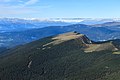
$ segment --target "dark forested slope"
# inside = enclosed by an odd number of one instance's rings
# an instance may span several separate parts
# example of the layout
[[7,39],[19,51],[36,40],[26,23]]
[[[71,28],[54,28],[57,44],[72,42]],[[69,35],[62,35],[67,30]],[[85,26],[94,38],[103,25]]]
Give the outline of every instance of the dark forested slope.
[[120,80],[120,58],[119,45],[119,40],[114,40],[105,42],[101,42],[97,43],[92,41],[88,39],[85,35],[74,32],[72,32],[63,34],[57,36],[49,37],[32,42],[9,50],[3,53],[5,54],[0,56],[0,80]]

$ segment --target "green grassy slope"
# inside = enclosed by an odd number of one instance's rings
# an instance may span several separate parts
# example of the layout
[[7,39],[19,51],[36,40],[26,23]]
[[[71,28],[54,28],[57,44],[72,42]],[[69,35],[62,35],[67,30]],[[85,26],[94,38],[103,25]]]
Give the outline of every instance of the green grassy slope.
[[6,52],[6,55],[1,56],[0,59],[0,80],[120,80],[119,73],[120,75],[120,55],[111,54],[114,52],[110,51],[103,51],[88,53],[86,53],[82,50],[83,46],[83,45],[79,39],[71,40],[67,41],[57,45],[52,45],[52,44],[45,47],[42,46],[52,41],[51,37],[48,37],[25,45],[12,49]]

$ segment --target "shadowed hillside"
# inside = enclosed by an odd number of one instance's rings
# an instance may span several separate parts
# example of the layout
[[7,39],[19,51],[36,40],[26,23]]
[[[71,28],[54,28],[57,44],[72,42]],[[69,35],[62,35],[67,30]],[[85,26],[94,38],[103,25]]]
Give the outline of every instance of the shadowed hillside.
[[4,53],[0,58],[0,80],[120,80],[120,76],[119,78],[120,72],[120,54],[119,56],[120,45],[119,40],[114,40],[103,42],[96,42],[92,41],[85,36],[85,35],[75,32],[70,32],[68,33],[62,34],[55,36],[44,38],[27,44],[13,48],[5,52]]

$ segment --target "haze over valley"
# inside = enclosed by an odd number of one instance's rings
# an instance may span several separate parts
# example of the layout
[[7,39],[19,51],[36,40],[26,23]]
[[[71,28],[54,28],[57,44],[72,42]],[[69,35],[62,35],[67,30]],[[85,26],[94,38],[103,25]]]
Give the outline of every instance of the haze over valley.
[[83,34],[87,35],[91,40],[98,41],[103,41],[115,39],[120,39],[120,24],[119,19],[93,19],[85,18],[87,19],[77,18],[63,18],[59,19],[55,18],[56,19],[27,19],[9,18],[1,18],[0,21],[0,39],[0,47],[12,47],[17,45],[21,45],[38,39],[42,38],[59,34],[67,32],[76,31]]

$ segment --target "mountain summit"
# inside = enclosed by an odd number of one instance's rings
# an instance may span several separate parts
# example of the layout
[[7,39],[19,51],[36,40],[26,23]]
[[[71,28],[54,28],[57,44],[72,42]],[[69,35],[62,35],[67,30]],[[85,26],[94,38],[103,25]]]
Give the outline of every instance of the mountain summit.
[[115,51],[120,50],[116,47],[115,43],[114,45],[112,41],[104,42],[94,42],[89,39],[86,35],[78,33],[79,32],[73,31],[75,32],[70,32],[58,35],[54,37],[53,37],[51,42],[44,45],[43,44],[44,48],[46,46],[52,45],[50,44],[55,45],[65,42],[72,40],[77,40],[78,42],[83,48],[85,52],[91,52],[95,51],[110,50]]
[[87,38],[84,34],[77,33],[75,30],[74,32],[70,32],[58,35],[52,38],[53,41],[45,45],[54,44],[54,45],[57,44],[62,43],[70,40],[74,40],[78,39],[82,42],[80,43],[87,44],[91,44],[93,42]]

